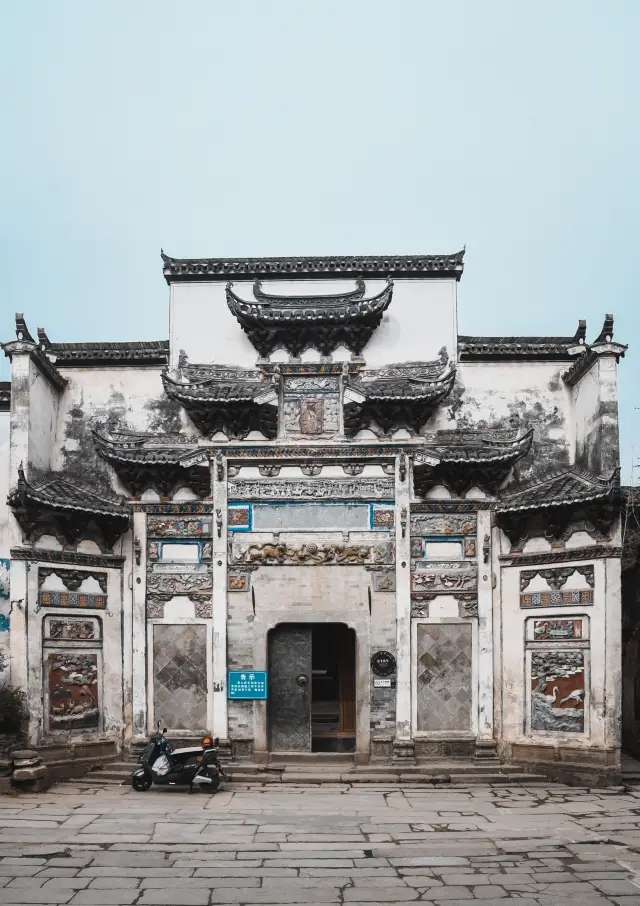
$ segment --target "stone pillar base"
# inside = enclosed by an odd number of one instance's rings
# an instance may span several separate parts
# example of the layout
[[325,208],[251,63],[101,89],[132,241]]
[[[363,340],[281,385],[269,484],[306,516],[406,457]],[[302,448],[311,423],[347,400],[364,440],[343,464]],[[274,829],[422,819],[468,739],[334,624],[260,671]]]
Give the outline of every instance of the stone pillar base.
[[486,739],[478,738],[475,743],[475,757],[477,760],[488,761],[488,760],[497,761],[497,746],[495,740],[491,739]]
[[392,763],[402,765],[415,765],[415,749],[413,740],[395,739],[393,743],[392,758]]

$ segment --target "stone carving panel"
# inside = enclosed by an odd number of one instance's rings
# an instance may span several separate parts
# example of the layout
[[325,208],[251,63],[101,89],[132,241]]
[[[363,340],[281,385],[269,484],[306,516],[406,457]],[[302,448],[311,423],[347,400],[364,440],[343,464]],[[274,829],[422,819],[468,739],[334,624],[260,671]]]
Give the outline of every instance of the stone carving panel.
[[470,558],[476,558],[476,538],[472,536],[468,536],[464,538],[464,556]]
[[534,570],[522,570],[520,574],[520,588],[522,592],[532,580],[539,576],[546,580],[551,589],[558,590],[563,587],[567,580],[576,572],[583,576],[586,582],[591,588],[595,587],[594,565],[585,565],[532,569]]
[[478,616],[478,602],[476,598],[471,598],[465,599],[459,599],[459,616],[462,618],[472,618]]
[[433,513],[418,513],[411,516],[411,534],[424,536],[451,535],[475,535],[477,530],[476,521],[476,515],[472,513],[465,514]]
[[444,569],[436,571],[412,571],[411,576],[411,592],[432,592],[449,594],[456,591],[475,591],[477,587],[477,573],[464,568],[467,564],[458,564],[454,562],[446,565]]
[[588,590],[580,590],[545,592],[535,592],[520,595],[520,609],[526,609],[565,606],[588,605],[593,605],[594,601],[594,591],[590,589]]
[[72,592],[46,591],[40,591],[38,597],[39,607],[75,608],[98,609],[102,610],[106,609],[107,603],[107,599],[106,595]]
[[423,623],[417,625],[417,729],[422,732],[462,731],[471,730],[472,688],[472,627],[470,623]]
[[583,650],[567,650],[555,649],[544,651],[536,650],[532,651],[531,670],[531,730],[537,730],[564,733],[569,732],[584,733],[585,681],[585,658]]
[[203,624],[155,624],[153,628],[153,662],[154,720],[160,720],[171,730],[189,730],[199,732],[207,729],[207,667],[206,640],[207,626]]
[[91,570],[82,570],[68,569],[58,566],[52,567],[38,567],[38,585],[42,586],[46,578],[52,575],[56,575],[67,589],[71,591],[77,591],[86,579],[92,578],[97,581],[101,590],[106,594],[108,577],[106,572]]
[[533,639],[536,641],[554,641],[581,640],[583,637],[583,619],[549,619],[547,620],[535,620],[533,626]]
[[284,388],[285,394],[298,393],[302,394],[320,391],[337,394],[339,390],[339,378],[334,376],[326,376],[319,375],[315,376],[311,376],[289,377],[285,379]]
[[165,573],[152,572],[147,574],[147,592],[171,596],[175,595],[211,591],[213,586],[211,572],[193,573],[175,573],[171,574]]
[[163,599],[147,598],[146,607],[146,611],[147,619],[164,619],[164,612],[165,602]]
[[291,547],[283,543],[270,543],[247,545],[233,545],[232,559],[233,563],[244,564],[274,565],[278,564],[299,565],[316,565],[320,564],[343,565],[372,564],[392,564],[394,556],[394,546],[391,542],[383,544],[324,544],[308,543],[295,547]]
[[195,614],[196,618],[201,619],[212,619],[212,601],[195,601]]
[[320,479],[313,481],[296,481],[283,479],[279,481],[265,481],[246,479],[229,480],[228,491],[229,499],[273,500],[287,500],[303,498],[329,500],[362,499],[394,499],[394,483],[392,479],[379,477],[381,478],[362,478],[357,481],[341,479]]
[[149,516],[147,523],[147,532],[149,536],[160,537],[199,537],[210,535],[212,531],[211,520],[202,518],[191,518],[187,517],[181,518]]
[[428,600],[422,600],[421,602],[411,601],[411,618],[429,618],[429,600],[433,599],[436,595],[431,595]]
[[62,652],[47,652],[48,709],[49,731],[98,730],[100,721],[99,694],[98,654],[94,652],[79,652],[68,650]]

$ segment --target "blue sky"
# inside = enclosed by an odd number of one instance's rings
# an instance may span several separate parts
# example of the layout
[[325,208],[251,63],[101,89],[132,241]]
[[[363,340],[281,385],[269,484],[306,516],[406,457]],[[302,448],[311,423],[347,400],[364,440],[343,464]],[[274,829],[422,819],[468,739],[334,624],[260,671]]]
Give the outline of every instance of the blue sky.
[[639,286],[640,120],[638,113],[640,5],[637,1],[541,0],[415,0],[305,0],[108,2],[3,0],[0,42],[3,138],[0,147],[0,335],[12,336],[14,311],[23,309],[32,330],[42,325],[56,341],[159,338],[168,336],[167,291],[161,273],[159,247],[176,256],[450,252],[467,245],[466,269],[459,292],[459,320],[462,333],[571,334],[582,316],[593,339],[607,310],[616,314],[616,338],[632,347],[620,368],[622,443],[627,479],[632,459],[640,460],[637,291]]

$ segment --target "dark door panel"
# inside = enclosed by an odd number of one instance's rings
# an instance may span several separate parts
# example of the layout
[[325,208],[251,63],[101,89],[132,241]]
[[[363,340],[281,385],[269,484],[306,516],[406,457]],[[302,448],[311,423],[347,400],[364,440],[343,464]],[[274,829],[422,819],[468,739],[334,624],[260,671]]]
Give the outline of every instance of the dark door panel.
[[271,751],[292,752],[311,752],[311,688],[312,666],[312,627],[283,624],[270,631],[269,637],[269,745]]

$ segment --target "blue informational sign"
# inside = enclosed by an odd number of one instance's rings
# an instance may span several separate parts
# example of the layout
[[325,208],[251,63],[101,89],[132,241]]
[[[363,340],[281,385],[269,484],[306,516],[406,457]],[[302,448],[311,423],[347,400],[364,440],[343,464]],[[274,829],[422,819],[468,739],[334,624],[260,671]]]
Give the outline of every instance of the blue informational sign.
[[242,671],[228,671],[228,698],[236,700],[266,700],[268,687],[266,671],[244,670]]

